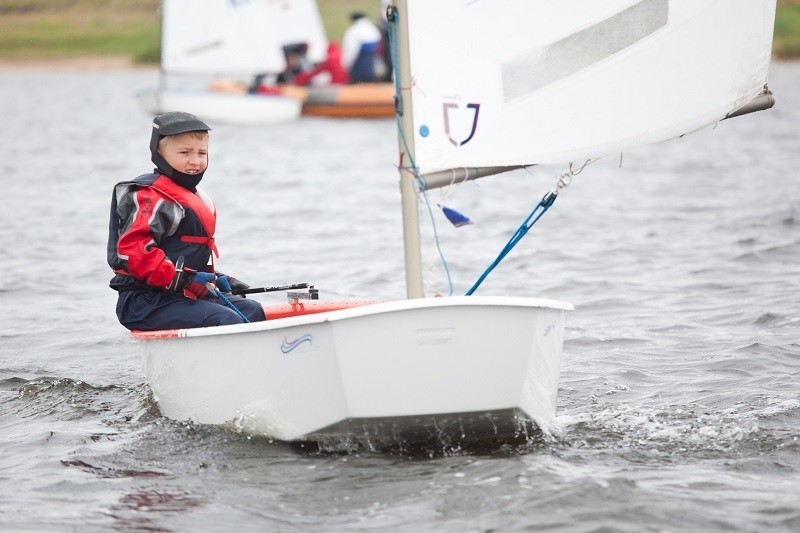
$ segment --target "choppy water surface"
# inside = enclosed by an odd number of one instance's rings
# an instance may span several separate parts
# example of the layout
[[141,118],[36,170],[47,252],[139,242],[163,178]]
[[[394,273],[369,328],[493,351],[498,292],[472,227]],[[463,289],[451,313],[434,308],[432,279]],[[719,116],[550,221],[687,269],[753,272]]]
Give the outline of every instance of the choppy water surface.
[[[160,417],[145,381],[138,349],[114,317],[115,294],[105,286],[110,275],[104,261],[108,203],[113,183],[148,171],[149,119],[135,106],[134,91],[156,84],[155,72],[0,72],[0,168],[3,175],[0,303],[0,530],[284,531],[388,529],[410,531],[550,530],[555,531],[800,531],[800,189],[799,185],[800,64],[775,64],[769,82],[779,100],[776,109],[730,121],[682,139],[628,152],[590,165],[481,288],[479,293],[539,296],[572,302],[577,309],[568,318],[558,410],[561,431],[545,444],[485,455],[452,454],[430,458],[369,453],[335,454],[299,453],[283,445],[221,429],[177,423]],[[314,282],[324,296],[400,298],[404,295],[394,121],[304,119],[284,126],[244,127],[212,125],[211,165],[204,182],[219,208],[220,268],[254,284]],[[437,229],[458,294],[466,291],[563,169],[547,167],[431,193],[431,199],[467,213],[476,224],[455,230],[436,212]],[[425,217],[424,259],[431,292],[449,290]]]

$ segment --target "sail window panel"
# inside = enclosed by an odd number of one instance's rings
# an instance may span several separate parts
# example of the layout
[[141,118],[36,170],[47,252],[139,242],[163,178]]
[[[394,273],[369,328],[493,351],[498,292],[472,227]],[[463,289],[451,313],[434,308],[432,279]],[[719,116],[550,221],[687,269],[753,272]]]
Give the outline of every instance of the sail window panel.
[[609,57],[647,37],[668,24],[669,0],[643,0],[602,21],[567,36],[547,46],[522,53],[516,58],[501,65],[505,101],[510,101],[536,91],[545,86],[582,70]]

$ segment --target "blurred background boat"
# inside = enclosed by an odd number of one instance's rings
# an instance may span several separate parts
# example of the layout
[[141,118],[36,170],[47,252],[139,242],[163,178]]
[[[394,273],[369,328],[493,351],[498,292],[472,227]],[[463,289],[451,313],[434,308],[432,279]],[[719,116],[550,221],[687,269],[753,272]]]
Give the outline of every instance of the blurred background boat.
[[393,88],[392,83],[327,84],[323,75],[305,86],[295,85],[283,78],[287,72],[307,70],[327,60],[328,41],[317,4],[312,0],[293,0],[289,2],[209,0],[200,4],[185,0],[162,0],[161,71],[159,87],[139,92],[136,97],[141,107],[149,114],[178,110],[190,112],[206,120],[234,124],[263,124],[284,122],[297,119],[301,114],[338,117],[390,117],[394,115]]

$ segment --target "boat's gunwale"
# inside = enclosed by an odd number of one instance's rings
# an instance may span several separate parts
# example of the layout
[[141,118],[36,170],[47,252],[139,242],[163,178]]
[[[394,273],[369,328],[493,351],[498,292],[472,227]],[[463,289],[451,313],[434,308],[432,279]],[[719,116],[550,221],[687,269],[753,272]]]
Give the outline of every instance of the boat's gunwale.
[[420,309],[481,306],[544,308],[567,311],[574,311],[572,304],[550,299],[500,296],[454,296],[442,298],[425,298],[373,303],[354,307],[292,317],[281,318],[259,322],[199,328],[150,331],[134,331],[130,334],[135,340],[148,341],[192,337],[200,337],[266,331],[291,327],[350,319],[364,316]]

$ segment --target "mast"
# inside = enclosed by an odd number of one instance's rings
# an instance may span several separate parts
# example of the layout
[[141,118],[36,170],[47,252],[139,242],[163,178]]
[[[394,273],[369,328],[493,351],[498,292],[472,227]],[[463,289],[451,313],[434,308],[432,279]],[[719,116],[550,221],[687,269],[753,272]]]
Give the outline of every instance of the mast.
[[404,250],[407,298],[423,298],[423,294],[418,203],[416,177],[413,171],[404,169],[413,167],[414,143],[414,128],[412,112],[412,103],[408,30],[408,0],[395,0],[393,3],[397,10],[397,19],[398,63],[396,72],[399,78],[397,82],[399,99],[397,112],[399,116],[398,123],[398,146],[400,158],[400,185],[403,222]]

